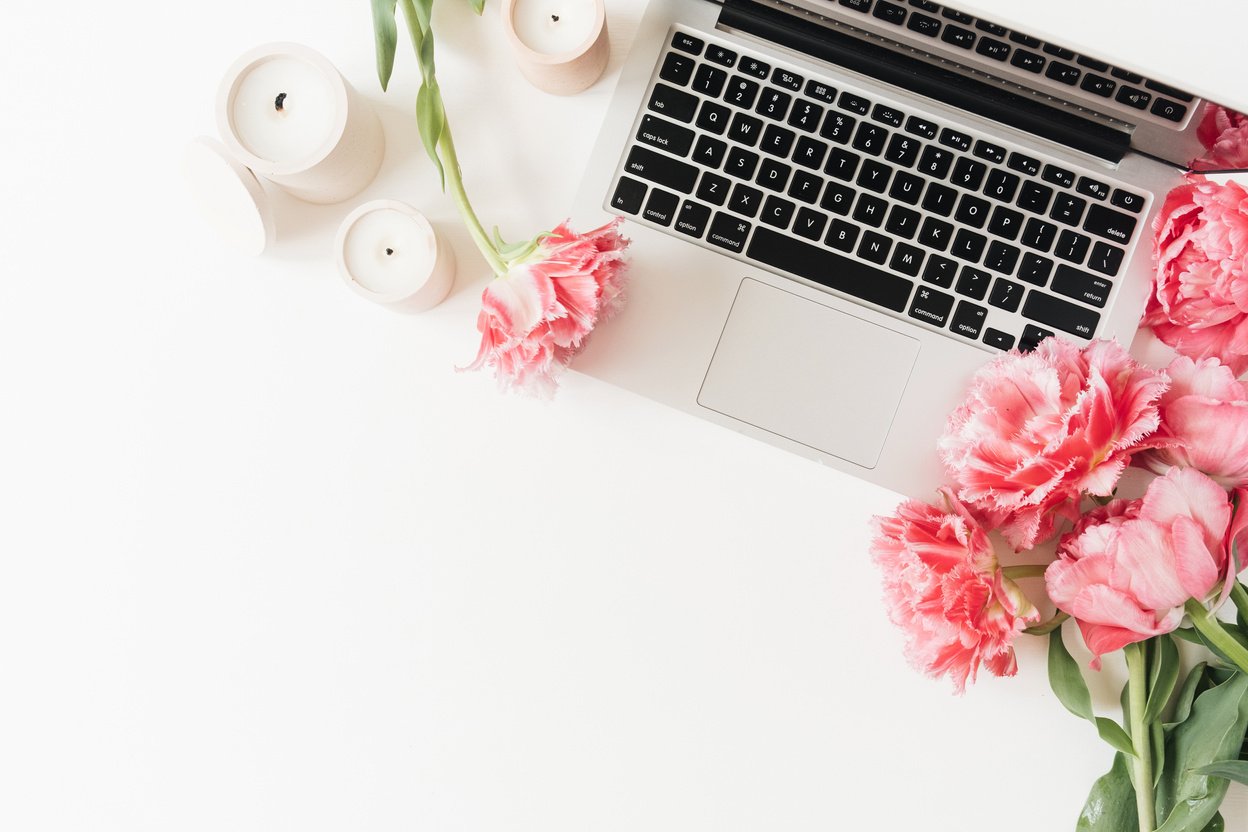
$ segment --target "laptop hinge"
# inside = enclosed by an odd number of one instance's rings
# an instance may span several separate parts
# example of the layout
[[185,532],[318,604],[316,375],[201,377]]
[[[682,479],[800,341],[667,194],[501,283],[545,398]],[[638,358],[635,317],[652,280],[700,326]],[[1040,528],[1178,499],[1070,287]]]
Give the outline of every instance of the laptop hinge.
[[885,47],[748,0],[724,0],[719,24],[763,39],[958,108],[1118,164],[1131,146],[1129,133],[1082,118],[1074,114]]

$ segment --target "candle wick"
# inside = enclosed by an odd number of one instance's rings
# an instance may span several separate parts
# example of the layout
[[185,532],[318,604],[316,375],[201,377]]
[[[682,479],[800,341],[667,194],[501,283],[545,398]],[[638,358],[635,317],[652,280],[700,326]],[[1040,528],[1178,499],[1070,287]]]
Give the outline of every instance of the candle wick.
[[386,247],[385,251],[387,255],[393,255],[394,251],[392,248]]
[[555,23],[559,22],[560,18],[557,14],[552,14],[551,16],[552,22],[556,22]]
[[280,112],[284,110],[284,103],[287,97],[287,93],[283,92],[277,95],[275,99],[275,110]]

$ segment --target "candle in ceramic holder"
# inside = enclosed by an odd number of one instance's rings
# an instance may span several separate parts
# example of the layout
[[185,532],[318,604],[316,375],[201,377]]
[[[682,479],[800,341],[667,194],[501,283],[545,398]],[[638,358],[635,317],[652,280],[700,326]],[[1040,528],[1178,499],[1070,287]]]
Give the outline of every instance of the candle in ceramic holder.
[[378,200],[359,206],[345,219],[339,229],[336,242],[337,261],[341,275],[354,291],[371,300],[401,311],[423,311],[438,305],[448,294],[453,285],[456,265],[453,249],[443,243],[425,216],[407,204],[393,200]]
[[518,66],[529,81],[540,89],[553,94],[568,95],[580,92],[592,85],[603,73],[610,55],[604,0],[504,0],[502,10],[504,29],[515,53]]
[[353,88],[326,58],[310,48],[289,42],[259,46],[239,58],[225,75],[218,90],[217,121],[222,136],[231,153],[255,173],[266,178],[302,200],[318,203],[338,203],[360,192],[373,180],[384,156],[384,136],[379,119],[366,99]]

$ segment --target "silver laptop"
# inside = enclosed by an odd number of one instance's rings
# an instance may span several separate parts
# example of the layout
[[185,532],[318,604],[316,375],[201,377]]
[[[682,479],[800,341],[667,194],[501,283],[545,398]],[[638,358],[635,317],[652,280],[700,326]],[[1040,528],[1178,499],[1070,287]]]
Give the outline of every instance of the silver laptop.
[[1132,340],[1150,288],[1150,225],[1162,197],[1205,150],[1196,132],[1211,103],[1138,73],[929,0],[651,0],[589,164],[573,215],[582,223],[622,214],[633,242],[629,307],[600,329],[575,366],[583,372],[908,495],[928,497],[943,479],[935,449],[947,415],[960,402],[971,374],[1003,349],[1030,349],[1046,337]]

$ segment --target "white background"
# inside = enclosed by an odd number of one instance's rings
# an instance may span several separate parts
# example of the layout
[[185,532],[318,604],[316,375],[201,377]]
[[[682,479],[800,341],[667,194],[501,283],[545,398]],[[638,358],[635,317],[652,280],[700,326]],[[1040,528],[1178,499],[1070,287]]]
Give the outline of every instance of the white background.
[[[489,377],[452,371],[476,352],[475,313],[486,274],[418,146],[412,112],[417,70],[402,43],[391,93],[378,90],[367,2],[47,3],[19,0],[0,7],[0,775],[0,830],[560,830],[1067,829],[1110,755],[1091,727],[1065,714],[1047,690],[1040,643],[1024,643],[1018,679],[980,681],[963,699],[908,669],[879,602],[878,578],[866,555],[869,515],[891,511],[897,496],[574,374],[551,405],[497,394]],[[380,110],[390,146],[379,180],[356,201],[312,208],[273,192],[281,240],[264,258],[246,260],[221,247],[194,213],[178,172],[182,149],[193,136],[214,133],[213,104],[219,75],[244,50],[270,40],[299,40],[325,53]],[[608,78],[580,97],[559,100],[534,92],[513,69],[491,0],[481,21],[455,0],[437,0],[442,83],[472,192],[484,216],[511,237],[527,236],[564,218],[642,2],[608,2],[615,52]],[[453,242],[462,264],[454,296],[428,315],[399,316],[368,304],[343,287],[330,259],[333,229],[353,205],[373,196],[408,200],[432,217]],[[1226,90],[1245,16],[1230,2],[1201,4],[1201,40],[1177,26],[1175,3],[1046,3],[1043,21],[1157,60],[1173,74]],[[1038,13],[1019,0],[998,5],[1012,17]]]

